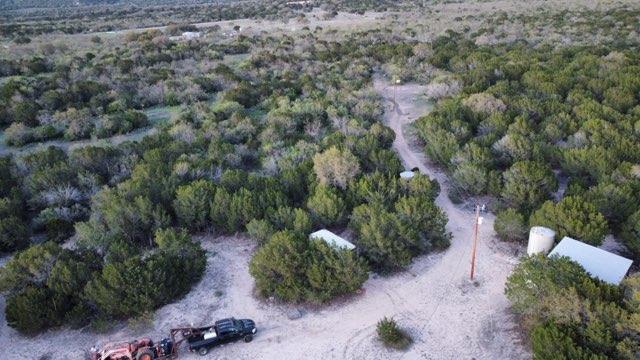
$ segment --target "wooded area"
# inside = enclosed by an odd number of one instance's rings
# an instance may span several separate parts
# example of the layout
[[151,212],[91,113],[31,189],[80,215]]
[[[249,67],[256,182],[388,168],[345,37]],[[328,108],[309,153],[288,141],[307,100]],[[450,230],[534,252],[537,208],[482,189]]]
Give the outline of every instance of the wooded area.
[[[449,172],[454,185],[449,196],[459,202],[469,197],[488,194],[497,198],[496,207],[506,209],[498,213],[497,232],[504,240],[523,240],[528,226],[542,225],[556,230],[558,239],[568,236],[599,246],[607,234],[612,233],[620,238],[636,258],[640,260],[640,240],[637,220],[640,207],[640,167],[640,116],[637,95],[640,90],[640,78],[636,77],[640,64],[637,54],[628,44],[566,47],[556,50],[548,48],[531,48],[518,43],[506,46],[478,47],[455,34],[434,43],[434,56],[442,67],[455,74],[461,85],[459,94],[439,101],[433,112],[418,121],[418,131],[425,144],[425,152]],[[558,190],[558,180],[568,183],[559,195],[563,197],[559,202],[552,202]]]
[[[0,39],[9,51],[0,54],[0,127],[7,151],[0,158],[0,252],[8,257],[0,269],[7,324],[28,336],[61,326],[102,330],[115,321],[145,318],[164,305],[179,301],[203,278],[213,253],[198,240],[201,234],[227,235],[246,234],[256,244],[248,266],[258,298],[284,303],[320,305],[360,292],[371,273],[387,276],[407,269],[418,256],[447,249],[452,243],[447,213],[436,205],[440,183],[417,171],[410,180],[398,176],[405,168],[393,144],[397,134],[415,132],[427,157],[448,177],[440,182],[459,213],[481,201],[496,215],[494,228],[500,240],[524,244],[530,226],[542,225],[554,229],[559,240],[566,235],[599,247],[608,236],[624,255],[640,261],[640,64],[637,8],[626,5],[510,15],[498,9],[482,20],[473,15],[449,18],[421,2],[357,0],[292,4],[279,0],[206,4],[195,1],[183,6],[154,2],[114,9],[111,5],[71,6],[64,11],[1,3],[8,11],[0,16]],[[635,359],[640,353],[639,294],[638,275],[632,275],[617,287],[590,277],[580,266],[566,259],[523,257],[507,281],[505,293],[530,340],[534,359]],[[395,131],[384,123],[385,111],[403,114],[395,98],[383,98],[372,84],[382,79],[392,85],[418,83],[426,89],[419,99],[434,109],[413,117],[415,124]],[[314,26],[312,21],[375,11],[390,14],[383,27],[373,15],[371,29]],[[411,338],[391,317],[372,327],[385,345],[400,348],[410,346]],[[347,234],[358,250],[339,249],[308,236],[320,227]],[[433,24],[406,25],[399,13],[415,10],[433,17]],[[254,18],[252,31],[234,23],[197,26],[193,23]],[[482,283],[449,283],[454,292],[482,291]],[[279,20],[289,28],[259,29],[261,21]],[[458,29],[439,31],[435,24],[440,16]],[[563,36],[544,39],[551,27]],[[119,142],[99,141],[125,135]],[[452,293],[431,294],[447,299]],[[151,26],[159,28],[118,31]]]
[[[6,208],[2,238],[5,252],[28,247],[30,233],[43,237],[49,242],[31,246],[11,259],[1,274],[3,289],[9,293],[6,310],[10,325],[29,333],[57,325],[141,315],[185,293],[204,271],[204,254],[181,228],[191,231],[213,230],[218,234],[248,233],[265,244],[255,255],[251,265],[260,292],[286,300],[323,302],[358,289],[367,278],[367,268],[391,272],[409,264],[414,256],[447,246],[446,216],[432,203],[440,188],[421,174],[408,183],[397,176],[403,169],[397,155],[389,149],[395,134],[381,123],[382,100],[369,88],[374,67],[399,57],[412,56],[412,44],[392,40],[380,32],[364,33],[339,41],[321,41],[310,31],[306,37],[239,36],[227,44],[171,41],[159,30],[129,36],[123,47],[99,50],[92,56],[62,58],[34,72],[16,72],[2,87],[7,140],[13,141],[16,126],[33,126],[30,131],[39,132],[43,126],[65,126],[64,136],[69,139],[101,131],[103,120],[127,116],[146,106],[183,104],[183,110],[155,133],[138,142],[126,142],[117,146],[83,146],[67,153],[56,147],[35,150],[27,155],[3,158]],[[307,240],[308,232],[318,227],[347,227],[355,232],[362,255],[349,254]],[[217,61],[231,55],[251,53],[245,60],[233,66]],[[75,233],[73,251],[58,247]],[[152,289],[131,289],[132,282],[154,284]],[[56,298],[65,306],[42,306]],[[42,116],[52,113],[52,124],[43,124]],[[34,108],[30,118],[21,113],[22,108]],[[313,264],[300,274],[300,263]],[[65,269],[61,278],[52,270]],[[32,276],[20,274],[26,266]]]

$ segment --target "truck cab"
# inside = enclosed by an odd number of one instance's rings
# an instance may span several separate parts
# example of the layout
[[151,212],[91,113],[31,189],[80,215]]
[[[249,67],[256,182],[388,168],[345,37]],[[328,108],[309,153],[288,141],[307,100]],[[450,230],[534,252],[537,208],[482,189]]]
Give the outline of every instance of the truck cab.
[[250,342],[257,331],[254,321],[249,319],[242,319],[228,318],[216,321],[213,326],[194,329],[191,335],[187,339],[190,351],[196,351],[201,355],[206,355],[211,348],[242,339],[246,342]]

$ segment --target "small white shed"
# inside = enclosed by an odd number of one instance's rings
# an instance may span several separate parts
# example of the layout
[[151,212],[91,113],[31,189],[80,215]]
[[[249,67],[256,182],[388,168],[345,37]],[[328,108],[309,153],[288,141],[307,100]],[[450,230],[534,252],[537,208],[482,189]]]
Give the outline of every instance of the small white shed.
[[549,254],[550,257],[555,255],[560,256],[566,256],[578,263],[592,276],[608,283],[617,285],[623,280],[632,264],[632,260],[623,257],[612,253],[587,244],[565,236],[560,242]]
[[324,241],[330,246],[334,248],[346,249],[351,250],[355,249],[356,246],[350,242],[326,229],[321,229],[321,230],[311,233],[309,237],[311,239],[316,238]]
[[201,34],[199,33],[201,32],[183,32],[182,35],[181,35],[183,39],[188,40],[199,38]]
[[415,175],[416,174],[412,171],[404,171],[400,173],[400,177],[404,179],[410,179],[414,177]]

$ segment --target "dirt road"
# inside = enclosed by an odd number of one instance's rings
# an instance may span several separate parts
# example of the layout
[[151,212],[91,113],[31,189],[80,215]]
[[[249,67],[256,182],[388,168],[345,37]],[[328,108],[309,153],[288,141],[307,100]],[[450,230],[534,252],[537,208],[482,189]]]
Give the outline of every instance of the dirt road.
[[[519,341],[513,320],[507,311],[508,303],[503,294],[503,285],[517,259],[493,251],[494,234],[492,229],[493,217],[487,213],[480,231],[477,270],[477,285],[468,281],[473,213],[453,205],[446,196],[446,178],[427,164],[421,152],[413,148],[411,142],[403,133],[403,127],[428,110],[428,104],[420,99],[421,86],[403,85],[397,88],[397,107],[388,102],[386,120],[397,135],[394,145],[408,168],[416,167],[439,181],[443,190],[436,203],[446,211],[449,218],[448,229],[453,235],[452,245],[445,252],[419,257],[407,271],[388,277],[372,276],[365,284],[363,293],[319,309],[299,308],[263,302],[253,295],[253,281],[248,272],[248,262],[255,246],[252,240],[241,237],[201,237],[202,245],[209,253],[208,267],[203,279],[186,297],[157,311],[152,323],[137,329],[123,325],[106,335],[97,335],[87,330],[58,329],[30,338],[19,335],[0,317],[0,348],[5,349],[4,358],[19,359],[45,358],[50,359],[83,359],[86,351],[91,345],[110,340],[125,339],[148,335],[158,339],[166,335],[172,326],[187,324],[202,325],[222,317],[231,316],[254,318],[259,326],[259,334],[251,344],[237,343],[211,352],[209,359],[405,359],[525,359],[530,357]],[[384,316],[393,317],[411,333],[416,342],[405,352],[388,351],[375,340],[375,323]],[[392,99],[394,90],[381,81],[375,81],[375,88],[388,99]],[[188,353],[184,358],[200,358]]]

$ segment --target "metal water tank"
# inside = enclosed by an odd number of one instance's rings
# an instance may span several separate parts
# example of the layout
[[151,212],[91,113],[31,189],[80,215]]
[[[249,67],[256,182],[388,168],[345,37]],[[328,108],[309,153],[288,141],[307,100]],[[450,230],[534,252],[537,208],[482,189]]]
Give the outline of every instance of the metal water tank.
[[539,226],[533,226],[530,231],[528,243],[527,254],[530,255],[541,253],[547,254],[552,248],[554,243],[555,231],[551,229],[545,227]]

